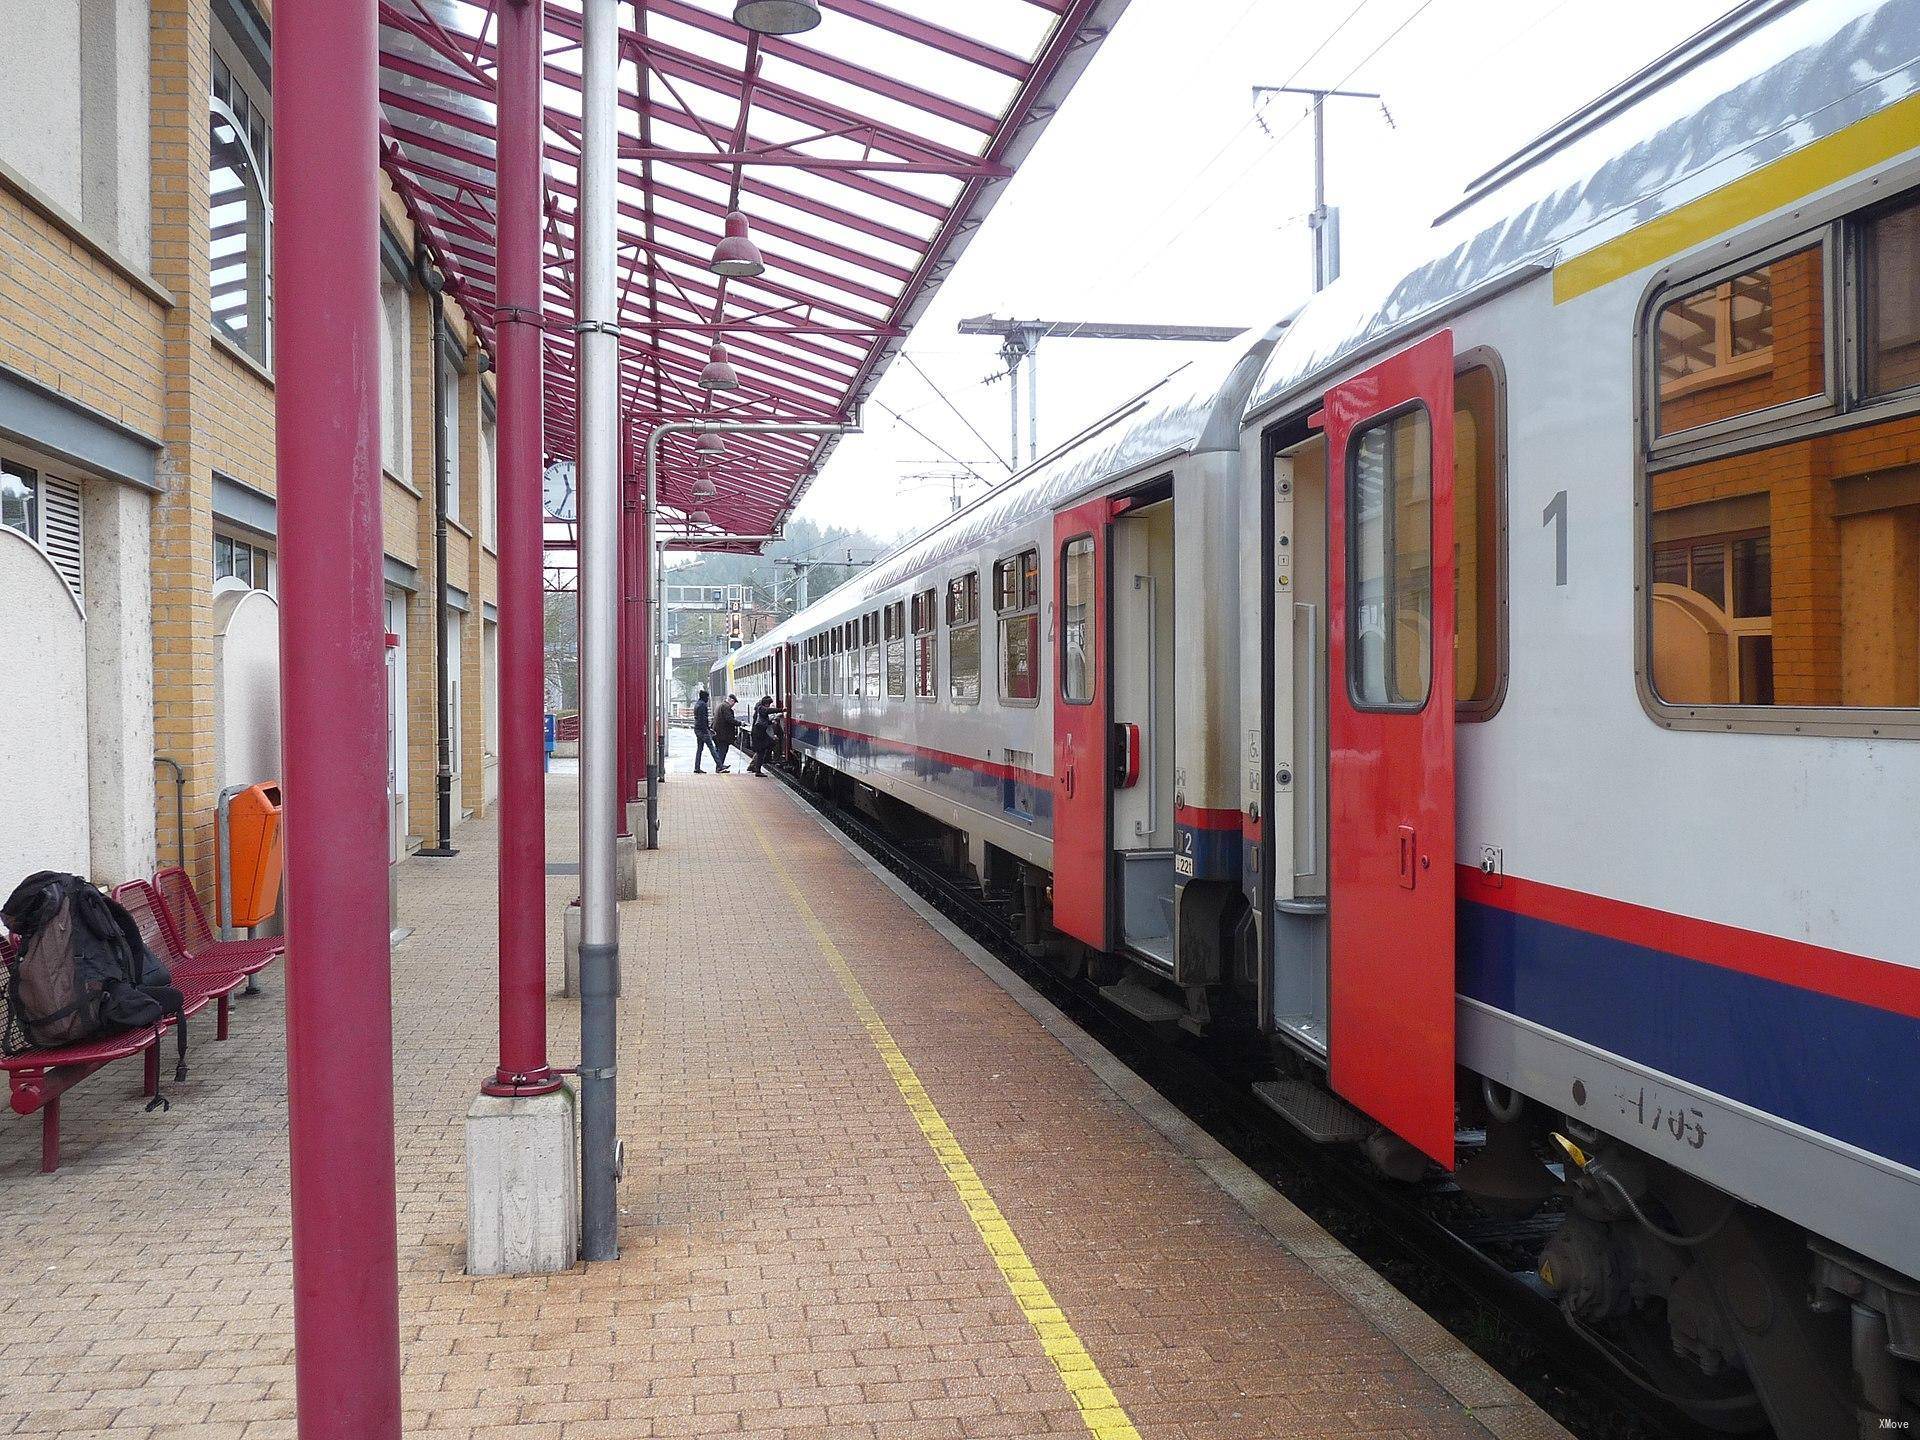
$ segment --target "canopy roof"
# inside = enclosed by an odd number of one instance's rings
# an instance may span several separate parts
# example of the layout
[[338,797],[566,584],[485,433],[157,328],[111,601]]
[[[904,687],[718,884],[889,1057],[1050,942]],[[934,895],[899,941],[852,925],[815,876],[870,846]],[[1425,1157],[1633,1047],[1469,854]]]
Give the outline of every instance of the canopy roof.
[[[798,37],[761,37],[733,23],[732,0],[622,0],[618,268],[622,405],[635,463],[653,426],[666,420],[714,420],[851,421],[916,318],[1127,3],[1119,0],[819,0],[824,22]],[[490,351],[495,301],[494,166],[496,0],[381,0],[383,165]],[[576,430],[575,352],[572,331],[580,145],[582,0],[546,0],[544,171],[547,455],[571,458]],[[702,471],[688,436],[670,437],[663,447],[661,502],[667,527],[702,508],[715,536],[775,533],[832,449],[831,437],[762,435],[728,438],[725,459]],[[731,209],[744,211],[768,268],[757,278],[717,277],[707,266]],[[715,340],[724,341],[742,387],[715,395],[695,384]],[[715,480],[717,496],[696,504],[691,487],[700,473]],[[572,526],[550,526],[549,546],[571,547]]]

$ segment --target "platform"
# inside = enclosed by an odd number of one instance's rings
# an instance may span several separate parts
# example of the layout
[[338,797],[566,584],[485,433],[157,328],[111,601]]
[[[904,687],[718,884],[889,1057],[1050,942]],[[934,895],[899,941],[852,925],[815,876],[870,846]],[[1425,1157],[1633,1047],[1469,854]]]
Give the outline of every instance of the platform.
[[[619,1261],[531,1281],[465,1277],[463,1119],[476,1083],[491,1068],[494,839],[486,823],[464,826],[454,861],[407,861],[401,892],[410,937],[394,951],[402,1308],[407,1435],[454,1440],[611,1440],[615,1437],[1174,1437],[1559,1435],[1557,1427],[1311,1223],[1183,1123],[1019,983],[977,963],[772,780],[675,774],[664,788],[665,850],[641,856],[641,900],[622,906],[621,1125],[627,1160]],[[0,1388],[0,1436],[265,1437],[294,1435],[280,978],[237,1010],[232,1041],[197,1035],[193,1072],[166,1115],[142,1113],[137,1065],[71,1093],[64,1169],[41,1177],[33,1123],[0,1121],[0,1312],[9,1350]],[[550,780],[551,977],[559,988],[559,910],[574,891],[574,780]],[[577,1008],[553,1001],[555,1059],[577,1053]]]

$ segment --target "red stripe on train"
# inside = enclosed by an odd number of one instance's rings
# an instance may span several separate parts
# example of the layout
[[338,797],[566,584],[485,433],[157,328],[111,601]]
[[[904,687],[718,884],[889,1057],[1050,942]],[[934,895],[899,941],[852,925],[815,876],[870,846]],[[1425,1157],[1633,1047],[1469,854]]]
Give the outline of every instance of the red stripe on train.
[[827,724],[818,720],[798,715],[793,722],[848,739],[859,740],[877,746],[990,776],[994,778],[1036,785],[1051,786],[1053,777],[1019,767],[969,757]]
[[1241,826],[1241,812],[1236,808],[1218,808],[1177,805],[1175,813],[1176,824],[1186,828],[1207,831],[1239,830]]
[[1920,969],[1759,932],[1655,909],[1509,875],[1494,879],[1468,864],[1458,866],[1459,898],[1528,917],[1884,1010],[1920,1019]]

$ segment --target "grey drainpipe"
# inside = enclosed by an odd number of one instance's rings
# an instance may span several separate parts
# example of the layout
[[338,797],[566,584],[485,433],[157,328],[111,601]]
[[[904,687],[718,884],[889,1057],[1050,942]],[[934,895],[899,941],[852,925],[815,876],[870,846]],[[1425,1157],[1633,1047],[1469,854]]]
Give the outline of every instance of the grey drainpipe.
[[416,254],[415,269],[430,298],[432,313],[431,343],[435,530],[435,622],[438,833],[436,844],[416,852],[428,858],[450,858],[458,853],[451,845],[453,818],[451,749],[452,735],[450,658],[446,644],[448,609],[447,552],[448,542],[447,485],[449,460],[445,436],[446,404],[444,377],[444,276],[422,247]]

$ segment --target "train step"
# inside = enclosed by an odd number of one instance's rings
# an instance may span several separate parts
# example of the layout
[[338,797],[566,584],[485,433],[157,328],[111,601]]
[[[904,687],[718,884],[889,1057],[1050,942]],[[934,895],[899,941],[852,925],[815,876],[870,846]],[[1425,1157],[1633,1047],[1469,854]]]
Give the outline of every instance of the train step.
[[1170,1034],[1186,1016],[1185,1008],[1158,991],[1133,978],[1125,978],[1111,985],[1100,987],[1099,994],[1114,1006],[1150,1027],[1157,1033]]
[[1379,1127],[1364,1114],[1330,1092],[1297,1079],[1282,1079],[1256,1083],[1252,1088],[1257,1099],[1282,1117],[1316,1143],[1327,1144],[1357,1143],[1365,1140]]

